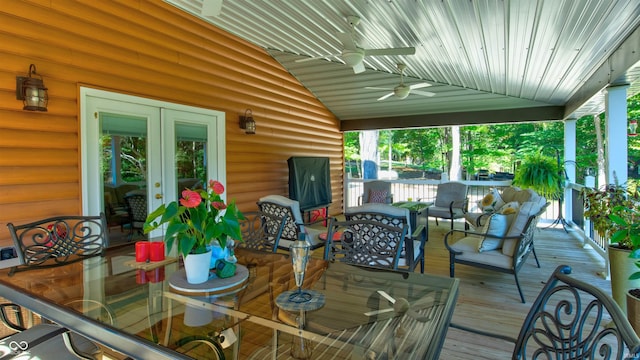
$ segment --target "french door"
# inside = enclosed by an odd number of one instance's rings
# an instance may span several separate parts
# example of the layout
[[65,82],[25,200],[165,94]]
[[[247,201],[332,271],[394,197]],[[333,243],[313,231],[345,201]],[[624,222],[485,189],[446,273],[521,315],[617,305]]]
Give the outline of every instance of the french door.
[[[81,88],[82,123],[81,127],[83,214],[98,214],[102,211],[108,212],[111,205],[122,205],[124,192],[146,194],[148,214],[162,204],[177,200],[183,187],[205,187],[208,179],[216,179],[226,184],[224,120],[224,112],[197,108],[127,95],[86,88]],[[149,234],[149,238],[162,237],[162,228]]]

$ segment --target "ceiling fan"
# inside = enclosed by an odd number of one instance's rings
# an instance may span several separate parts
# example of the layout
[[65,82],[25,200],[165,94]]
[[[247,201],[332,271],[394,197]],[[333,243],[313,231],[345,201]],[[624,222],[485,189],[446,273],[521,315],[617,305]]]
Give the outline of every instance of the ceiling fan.
[[350,32],[339,32],[336,34],[343,45],[343,51],[339,54],[334,54],[316,57],[305,58],[296,60],[296,62],[300,62],[331,57],[340,57],[348,66],[352,67],[356,74],[364,72],[365,68],[363,62],[364,56],[402,55],[411,55],[415,54],[415,48],[412,47],[374,49],[364,49],[358,46],[355,40],[355,28],[360,22],[360,18],[356,16],[348,16],[347,20],[350,26]]
[[426,91],[416,90],[417,89],[424,88],[432,85],[426,82],[414,84],[408,86],[404,84],[403,79],[403,72],[407,65],[400,63],[397,66],[400,72],[400,84],[394,88],[367,87],[364,89],[383,90],[391,90],[393,91],[377,99],[379,101],[384,100],[390,97],[395,95],[398,99],[404,99],[410,94],[414,94],[418,95],[431,97],[436,95],[435,93]]

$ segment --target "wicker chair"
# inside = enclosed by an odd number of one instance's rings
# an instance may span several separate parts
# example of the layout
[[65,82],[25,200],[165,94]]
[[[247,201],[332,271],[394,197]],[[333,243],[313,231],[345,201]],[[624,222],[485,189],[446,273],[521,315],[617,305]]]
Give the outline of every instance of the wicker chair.
[[450,327],[490,337],[504,340],[515,344],[511,359],[617,359],[640,359],[640,340],[621,309],[608,295],[598,288],[569,276],[572,268],[561,264],[552,274],[534,302],[521,328],[518,338],[470,328],[451,322]]

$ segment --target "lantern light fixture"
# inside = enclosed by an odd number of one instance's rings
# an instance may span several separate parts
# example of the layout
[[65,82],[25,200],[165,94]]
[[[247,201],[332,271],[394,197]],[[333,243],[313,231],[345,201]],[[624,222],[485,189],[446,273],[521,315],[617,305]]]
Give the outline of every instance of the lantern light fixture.
[[[44,85],[41,75],[37,74],[35,65],[31,64],[29,68],[29,77],[16,77],[16,98],[19,100],[23,100],[24,105],[23,110],[34,111],[47,111],[48,97],[48,90]],[[36,74],[40,78],[33,77],[31,76]]]
[[245,112],[244,116],[240,115],[240,128],[245,130],[245,134],[255,134],[256,132],[256,123],[252,116],[252,110],[248,108]]
[[633,137],[637,136],[637,126],[638,128],[637,120],[633,119],[629,121],[629,131],[628,136]]

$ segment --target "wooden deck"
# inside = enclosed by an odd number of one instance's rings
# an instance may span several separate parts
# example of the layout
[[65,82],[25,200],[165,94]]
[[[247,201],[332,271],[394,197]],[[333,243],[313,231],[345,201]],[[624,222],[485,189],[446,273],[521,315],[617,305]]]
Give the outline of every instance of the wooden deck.
[[[583,247],[580,241],[560,228],[544,229],[549,225],[541,222],[535,236],[535,248],[541,265],[538,269],[532,256],[527,261],[520,272],[519,278],[527,303],[521,304],[513,276],[458,264],[456,266],[456,275],[460,280],[460,288],[458,300],[452,321],[463,325],[516,337],[532,303],[548,278],[558,265],[565,264],[572,267],[572,273],[578,278],[600,287],[610,294],[610,283],[600,275],[604,268],[604,261],[596,255],[590,247]],[[445,359],[509,359],[514,345],[504,341],[493,339],[450,328],[440,358]],[[426,251],[426,273],[449,276],[449,266],[448,253],[443,244],[443,237],[449,227],[448,221],[435,227],[435,222],[430,222],[429,240]],[[461,224],[456,224],[459,229]]]

